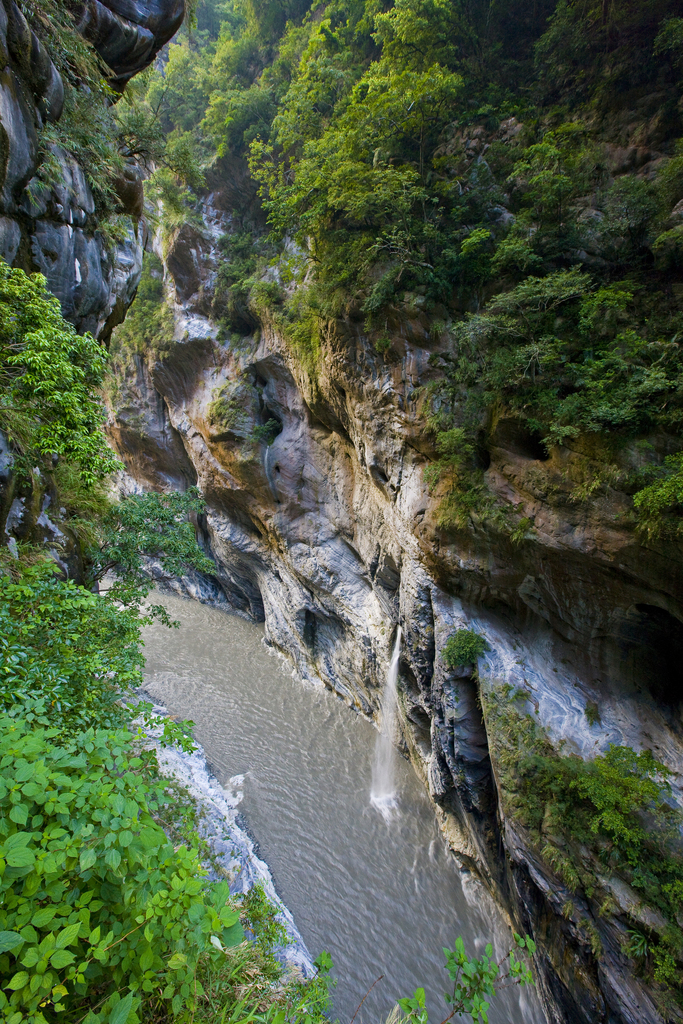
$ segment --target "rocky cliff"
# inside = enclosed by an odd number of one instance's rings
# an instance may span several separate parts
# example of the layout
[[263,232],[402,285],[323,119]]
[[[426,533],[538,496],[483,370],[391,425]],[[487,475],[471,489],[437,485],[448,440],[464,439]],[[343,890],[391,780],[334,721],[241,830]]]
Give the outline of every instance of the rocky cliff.
[[113,336],[109,434],[138,483],[161,490],[198,484],[209,506],[202,533],[217,566],[215,580],[200,585],[266,625],[267,637],[307,676],[319,677],[360,713],[380,719],[380,698],[398,622],[403,630],[399,686],[403,747],[428,787],[447,838],[464,862],[478,871],[516,926],[537,939],[536,971],[548,1019],[559,1024],[663,1022],[683,1016],[683,876],[680,839],[681,775],[682,532],[683,312],[683,83],[680,59],[683,21],[671,0],[489,5],[398,0],[388,5],[339,0],[320,5],[263,2],[234,5],[227,22],[206,2],[203,43],[174,46],[146,95],[176,145],[204,155],[193,195],[170,197],[130,318]]
[[[147,227],[143,216],[143,173],[133,159],[127,161],[114,185],[117,197],[115,208],[102,214],[84,168],[66,146],[73,141],[66,136],[64,148],[50,134],[50,128],[59,124],[64,112],[65,88],[63,76],[50,58],[50,40],[43,8],[26,5],[25,12],[12,0],[3,0],[0,11],[0,255],[11,266],[45,275],[48,289],[60,300],[63,315],[81,332],[90,331],[107,343],[114,325],[121,323],[139,285]],[[162,45],[176,32],[184,15],[184,0],[157,0],[145,4],[120,0],[87,0],[73,10],[74,26],[100,57],[111,87],[122,91],[128,79],[149,65]],[[53,489],[38,475],[18,487],[12,471],[14,456],[0,433],[0,518],[4,535],[11,545],[26,538],[47,545],[67,571],[78,577],[81,570],[79,548],[67,527],[59,528],[59,509],[48,509]],[[87,92],[89,87],[76,83],[66,87]],[[110,230],[112,217],[117,221],[115,234]]]
[[[121,321],[139,283],[145,229],[142,216],[142,175],[131,161],[118,185],[122,240],[109,241],[103,232],[90,185],[76,158],[43,138],[46,126],[60,122],[64,103],[64,82],[39,34],[40,10],[36,10],[31,24],[14,0],[5,0],[0,7],[0,117],[2,145],[0,211],[0,254],[11,265],[43,273],[53,294],[59,298],[64,315],[80,329],[108,336],[114,324]],[[74,13],[75,27],[105,61],[112,87],[122,89],[129,78],[149,65],[163,44],[177,31],[184,15],[184,0],[158,0],[144,4],[127,0],[85,0]],[[56,164],[51,182],[45,183],[37,175],[49,157]]]
[[[445,834],[460,858],[479,872],[517,926],[537,938],[537,978],[549,1022],[641,1024],[681,1018],[634,969],[625,947],[635,921],[654,936],[667,930],[663,917],[646,906],[638,893],[583,852],[598,881],[578,891],[550,864],[507,808],[508,720],[500,711],[500,694],[515,694],[516,713],[531,716],[556,748],[590,757],[614,743],[649,749],[671,770],[675,797],[680,799],[683,768],[680,674],[683,651],[683,551],[675,541],[644,542],[628,519],[629,494],[607,483],[577,502],[575,490],[591,468],[591,452],[569,443],[545,450],[517,419],[500,413],[489,422],[485,479],[491,492],[513,504],[524,519],[527,531],[514,539],[475,516],[464,530],[438,528],[438,511],[444,485],[427,486],[424,469],[436,456],[433,433],[427,428],[428,388],[445,343],[420,307],[419,296],[406,295],[391,326],[390,346],[379,354],[363,327],[363,318],[352,314],[327,322],[315,361],[305,360],[265,314],[253,333],[227,341],[209,316],[216,280],[218,237],[230,230],[235,168],[202,200],[202,225],[176,232],[165,251],[165,281],[175,313],[175,342],[161,355],[136,356],[122,374],[110,419],[110,434],[134,476],[150,488],[184,487],[197,482],[208,503],[204,540],[216,562],[216,582],[233,607],[265,623],[267,639],[292,659],[302,676],[320,678],[361,714],[376,716],[397,621],[405,630],[400,669],[403,746],[429,789]],[[474,668],[449,669],[442,650],[453,630],[466,627],[486,636],[490,649]],[[634,447],[621,455],[627,464],[640,458]]]

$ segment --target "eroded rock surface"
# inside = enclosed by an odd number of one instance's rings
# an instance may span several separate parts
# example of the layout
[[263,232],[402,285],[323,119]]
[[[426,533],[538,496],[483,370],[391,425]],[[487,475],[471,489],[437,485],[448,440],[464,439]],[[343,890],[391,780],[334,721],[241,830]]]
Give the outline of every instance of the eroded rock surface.
[[182,23],[185,12],[185,0],[83,0],[75,5],[74,13],[77,30],[95,47],[114,74],[113,86],[121,90],[130,78],[151,64],[159,50],[174,36]]
[[[436,527],[440,488],[430,491],[423,474],[434,447],[425,419],[424,390],[435,372],[429,358],[440,347],[414,297],[408,296],[391,332],[391,349],[380,356],[352,317],[329,326],[311,372],[270,324],[236,342],[223,342],[208,316],[215,273],[214,246],[217,233],[230,227],[217,192],[205,204],[205,229],[176,239],[167,264],[167,283],[176,309],[176,342],[170,353],[135,366],[111,415],[111,434],[133,473],[155,488],[197,481],[210,507],[204,528],[219,584],[231,605],[265,623],[268,640],[291,657],[302,676],[320,677],[359,713],[376,715],[398,621],[405,631],[399,681],[404,744],[434,801],[444,832],[463,861],[479,872],[517,927],[536,937],[539,985],[548,1019],[559,1024],[654,1024],[665,1019],[624,952],[626,910],[632,917],[637,897],[606,877],[589,900],[572,895],[500,804],[496,741],[486,720],[486,698],[508,685],[556,743],[587,757],[614,742],[649,749],[673,771],[674,793],[680,798],[683,770],[681,665],[683,652],[683,553],[677,544],[642,544],[625,516],[630,497],[606,484],[578,503],[573,492],[590,470],[590,456],[579,450],[556,448],[551,455],[505,418],[491,425],[487,483],[530,521],[527,534],[516,541],[482,522],[456,534]],[[479,662],[479,674],[447,667],[441,652],[449,635],[462,626],[485,634],[492,650]],[[586,712],[595,704],[599,720]]]
[[[41,162],[40,131],[46,123],[60,120],[64,101],[64,84],[46,49],[14,1],[1,0],[0,15],[0,256],[13,266],[45,274],[49,288],[60,300],[64,315],[82,331],[89,330],[106,340],[114,326],[121,322],[139,283],[146,233],[143,218],[142,176],[133,162],[126,166],[117,185],[124,238],[110,243],[101,230],[92,193],[81,166],[58,146],[49,145],[52,161],[59,170],[48,188],[36,177]],[[112,86],[121,90],[132,76],[149,65],[160,49],[178,29],[184,15],[184,0],[86,0],[73,12],[78,29],[110,67]]]
[[[48,187],[37,176],[46,154],[41,148],[41,132],[46,124],[58,122],[63,111],[64,84],[43,43],[13,0],[0,1],[0,256],[12,266],[45,275],[49,290],[59,299],[63,314],[81,332],[90,331],[106,342],[115,326],[122,322],[139,284],[147,230],[143,215],[142,172],[132,161],[125,166],[117,187],[122,235],[117,242],[108,241],[84,170],[70,154],[51,142],[48,147],[54,170]],[[121,90],[130,77],[151,63],[159,49],[177,31],[184,14],[184,0],[86,0],[73,11],[79,28],[111,68],[113,84]],[[81,579],[83,568],[79,541],[62,522],[53,486],[37,471],[18,482],[12,470],[15,458],[5,437],[0,433],[0,531],[12,552],[21,539],[45,546],[67,577]],[[171,459],[174,469],[183,448],[178,442]],[[158,466],[159,438],[155,438],[154,448]],[[176,478],[170,474],[167,482],[171,486]],[[188,460],[188,475],[194,474]]]

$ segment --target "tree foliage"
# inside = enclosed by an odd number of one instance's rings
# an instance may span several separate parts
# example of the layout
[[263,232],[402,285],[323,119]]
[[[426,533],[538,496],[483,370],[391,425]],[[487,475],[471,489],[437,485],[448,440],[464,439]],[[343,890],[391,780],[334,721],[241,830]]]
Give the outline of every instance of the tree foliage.
[[[90,583],[99,584],[109,574],[113,580],[107,590],[107,599],[137,610],[155,584],[146,567],[145,558],[159,559],[162,568],[172,576],[182,576],[188,567],[211,574],[215,565],[197,546],[195,526],[189,517],[204,513],[206,506],[197,489],[192,488],[185,492],[158,493],[154,492],[129,496],[112,505],[101,521],[98,542],[88,553]],[[162,606],[154,606],[151,611],[165,618]]]
[[47,457],[62,457],[77,464],[83,479],[90,484],[117,469],[118,461],[106,443],[102,432],[103,408],[97,392],[104,378],[107,353],[90,334],[79,335],[63,317],[58,300],[47,291],[45,278],[40,273],[29,276],[0,262],[0,379],[2,383],[0,402],[0,424],[20,451],[26,468]]
[[123,323],[114,329],[109,351],[108,384],[110,388],[118,386],[130,364],[131,356],[141,356],[151,353],[158,354],[166,352],[173,344],[174,324],[173,311],[166,299],[163,277],[163,266],[156,254],[144,252],[141,278],[135,299]]
[[73,583],[56,579],[54,566],[48,562],[25,568],[20,579],[0,576],[0,670],[2,674],[1,702],[5,713],[35,716],[49,714],[49,722],[65,732],[75,732],[96,726],[119,727],[128,720],[120,701],[141,683],[143,659],[139,649],[141,622],[133,612],[118,609],[114,604]]

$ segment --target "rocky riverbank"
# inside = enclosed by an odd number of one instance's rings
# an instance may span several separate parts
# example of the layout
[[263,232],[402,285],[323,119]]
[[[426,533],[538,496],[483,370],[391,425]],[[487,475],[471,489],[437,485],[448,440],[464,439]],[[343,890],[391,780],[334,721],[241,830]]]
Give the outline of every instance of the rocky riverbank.
[[[278,957],[286,968],[305,979],[313,977],[316,971],[313,961],[296,927],[293,917],[277,894],[268,865],[257,854],[254,843],[241,826],[238,819],[243,779],[240,775],[230,779],[230,790],[225,789],[210,772],[203,749],[195,741],[193,753],[187,753],[175,747],[162,746],[159,741],[161,727],[157,730],[146,728],[146,735],[155,747],[161,773],[174,779],[189,796],[196,808],[198,833],[208,846],[210,853],[204,864],[210,879],[219,881],[228,880],[232,894],[246,894],[256,885],[260,885],[275,911],[275,919],[285,930],[288,942],[278,950]],[[162,718],[166,713],[166,709],[156,704],[151,713]]]

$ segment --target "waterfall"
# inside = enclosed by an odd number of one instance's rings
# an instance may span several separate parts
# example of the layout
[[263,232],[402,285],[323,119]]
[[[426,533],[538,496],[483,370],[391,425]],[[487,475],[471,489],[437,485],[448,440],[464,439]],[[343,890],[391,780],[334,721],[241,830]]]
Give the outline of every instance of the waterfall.
[[371,804],[389,821],[398,805],[396,789],[396,760],[397,754],[394,743],[397,725],[397,684],[401,639],[401,627],[397,626],[396,638],[381,703],[381,729],[376,741],[375,754],[372,771]]

